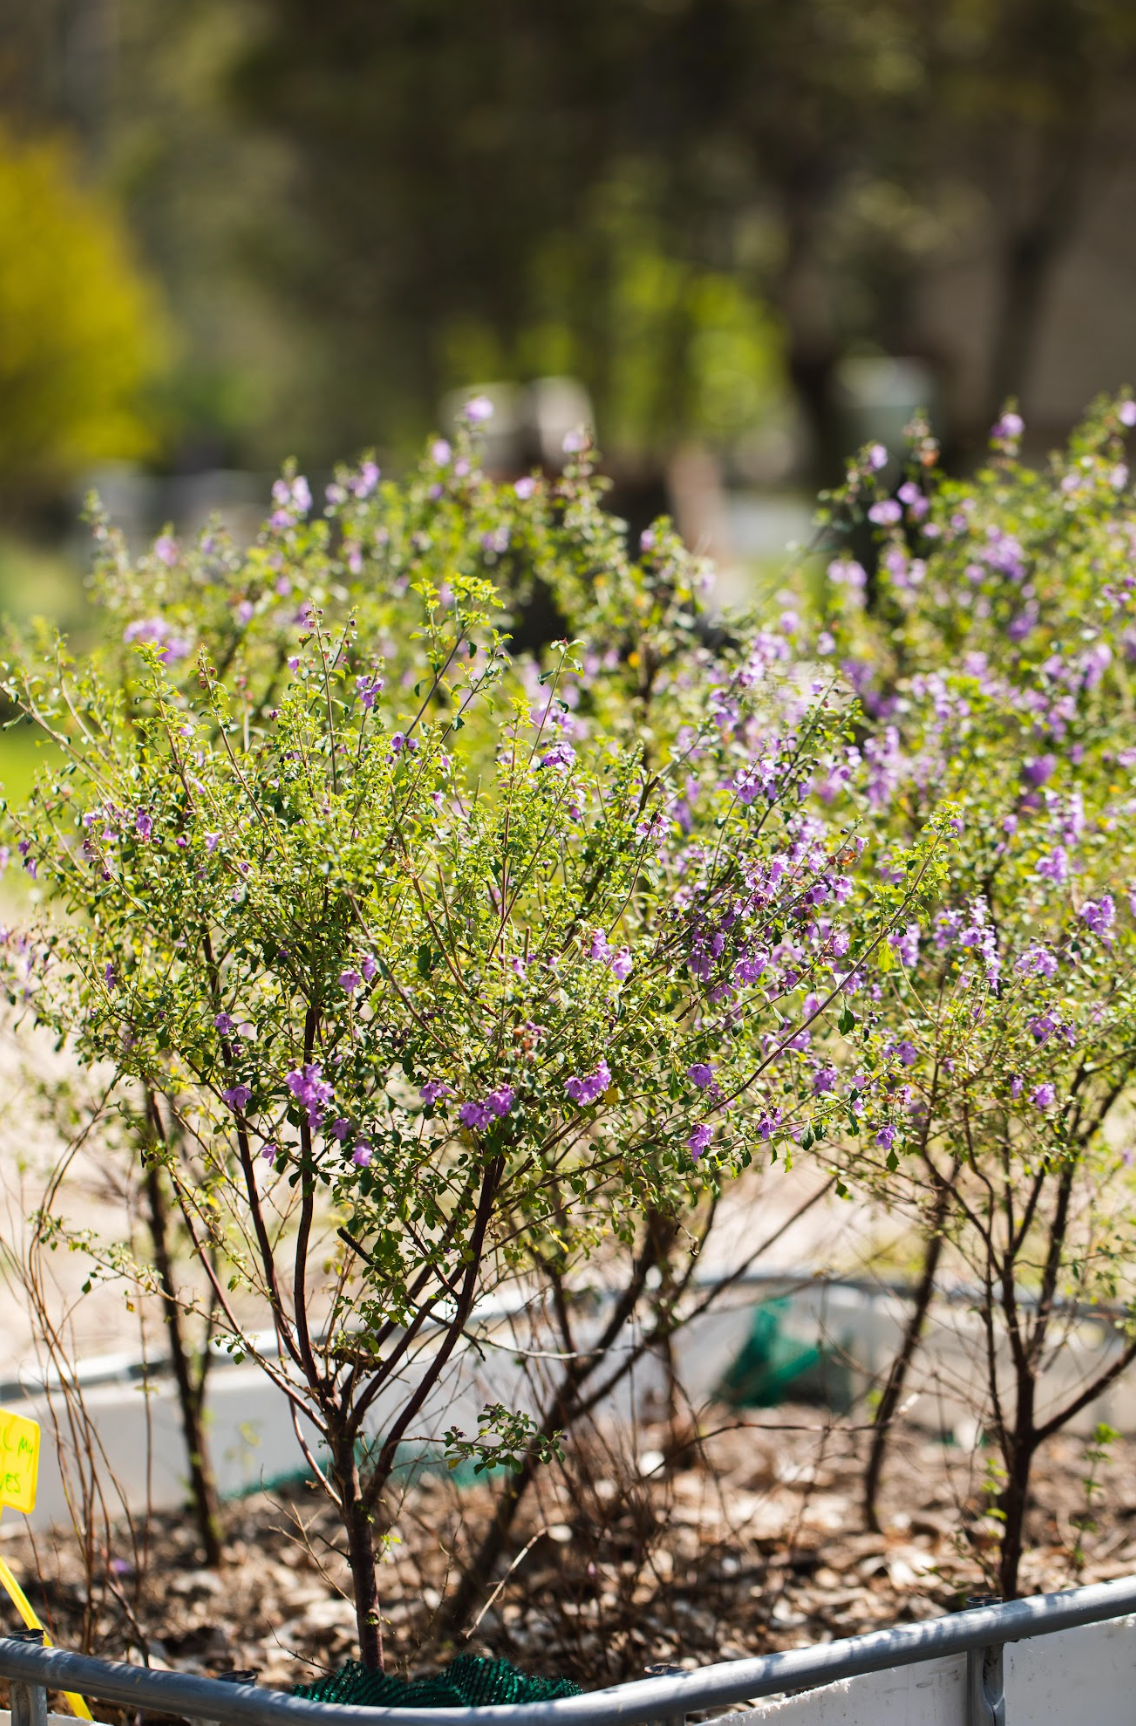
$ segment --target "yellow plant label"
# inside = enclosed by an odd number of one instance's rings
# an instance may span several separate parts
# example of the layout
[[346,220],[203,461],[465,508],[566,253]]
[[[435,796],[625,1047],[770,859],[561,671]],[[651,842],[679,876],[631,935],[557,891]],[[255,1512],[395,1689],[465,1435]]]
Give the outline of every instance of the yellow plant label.
[[0,1506],[7,1506],[27,1515],[34,1511],[40,1448],[40,1429],[38,1423],[23,1416],[0,1409]]

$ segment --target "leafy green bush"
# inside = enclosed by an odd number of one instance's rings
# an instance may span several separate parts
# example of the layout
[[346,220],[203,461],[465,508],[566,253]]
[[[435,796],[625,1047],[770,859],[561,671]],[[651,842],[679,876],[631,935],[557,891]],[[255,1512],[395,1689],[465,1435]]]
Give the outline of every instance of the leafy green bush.
[[[381,484],[372,463],[337,477],[321,515],[294,472],[278,482],[274,515],[247,554],[210,533],[185,553],[166,535],[136,570],[101,521],[104,649],[86,664],[44,639],[12,661],[8,690],[61,753],[10,826],[45,912],[7,947],[10,998],[109,1074],[109,1088],[143,1113],[211,1285],[227,1347],[256,1360],[294,1407],[297,1435],[343,1517],[364,1660],[381,1662],[374,1532],[399,1444],[433,1416],[430,1399],[481,1298],[509,1279],[536,1290],[543,1263],[580,1264],[605,1235],[633,1241],[644,1214],[675,1214],[758,1155],[787,1153],[842,1106],[810,1083],[812,1036],[929,887],[945,823],[937,814],[885,879],[855,831],[869,785],[849,764],[845,699],[794,661],[795,618],[711,646],[700,615],[699,570],[662,523],[633,560],[600,505],[585,446],[562,482],[490,483],[468,438],[455,451],[439,443],[406,484]],[[539,579],[582,637],[529,661],[507,653],[508,604]],[[845,1003],[839,1025],[874,1074],[866,1123],[889,1120],[902,1066]],[[473,1446],[488,1462],[528,1437],[506,1409]],[[279,1357],[255,1339],[266,1309]],[[382,1434],[372,1441],[367,1417],[382,1398]]]

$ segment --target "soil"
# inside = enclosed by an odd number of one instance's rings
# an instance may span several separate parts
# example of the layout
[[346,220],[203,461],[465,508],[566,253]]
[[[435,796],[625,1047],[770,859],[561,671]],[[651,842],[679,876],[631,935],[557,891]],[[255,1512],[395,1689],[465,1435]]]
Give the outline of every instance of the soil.
[[[470,1551],[492,1508],[496,1488],[483,1480],[462,1489],[447,1475],[423,1474],[404,1484],[381,1574],[387,1666],[405,1675],[432,1671],[455,1651],[503,1657],[530,1673],[568,1675],[587,1688],[634,1678],[655,1662],[689,1667],[819,1642],[950,1611],[991,1586],[999,1526],[987,1513],[990,1453],[946,1446],[911,1428],[898,1431],[881,1506],[883,1533],[865,1533],[859,1497],[866,1431],[809,1408],[782,1408],[741,1419],[723,1410],[720,1429],[672,1449],[668,1465],[664,1428],[644,1429],[633,1468],[606,1452],[599,1440],[571,1454],[570,1469],[549,1468],[522,1508],[506,1565],[482,1589],[475,1628],[447,1642],[437,1636],[437,1606],[457,1578],[453,1554]],[[200,1569],[189,1516],[161,1516],[116,1534],[116,1550],[97,1554],[88,1571],[74,1542],[32,1543],[14,1519],[0,1531],[4,1554],[60,1645],[203,1674],[234,1666],[256,1668],[262,1684],[288,1688],[335,1670],[355,1653],[354,1617],[333,1514],[311,1485],[298,1482],[225,1505],[226,1562],[221,1572]],[[1037,1593],[1136,1572],[1136,1440],[1115,1440],[1090,1492],[1085,1440],[1053,1440],[1037,1466],[1021,1592]]]

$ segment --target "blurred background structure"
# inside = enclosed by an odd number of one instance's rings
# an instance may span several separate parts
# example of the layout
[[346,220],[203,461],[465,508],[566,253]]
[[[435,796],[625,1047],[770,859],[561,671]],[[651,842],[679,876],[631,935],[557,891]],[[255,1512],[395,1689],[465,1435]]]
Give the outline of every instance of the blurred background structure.
[[445,415],[456,391],[490,384],[498,407],[490,456],[505,472],[556,460],[565,425],[593,420],[624,512],[635,525],[668,506],[689,538],[731,561],[772,555],[807,522],[810,495],[866,437],[895,438],[916,406],[928,408],[953,464],[967,465],[1006,396],[1018,397],[1037,454],[1060,437],[1092,394],[1136,379],[1136,9],[1129,0],[539,0],[485,0],[475,8],[418,0],[0,0],[0,607],[75,610],[78,500],[92,482],[134,536],[199,524],[217,507],[239,528],[256,520],[273,470],[292,454],[317,476],[367,446],[397,465]]

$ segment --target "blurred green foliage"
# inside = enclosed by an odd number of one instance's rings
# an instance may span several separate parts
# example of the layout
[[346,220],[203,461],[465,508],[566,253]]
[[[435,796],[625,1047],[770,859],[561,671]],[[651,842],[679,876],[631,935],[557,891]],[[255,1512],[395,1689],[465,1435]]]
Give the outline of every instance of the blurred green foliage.
[[0,490],[9,500],[53,486],[101,459],[143,455],[155,447],[155,428],[144,407],[144,390],[161,361],[165,335],[156,292],[137,264],[123,219],[106,195],[82,183],[74,153],[60,140],[21,142],[0,131]]

